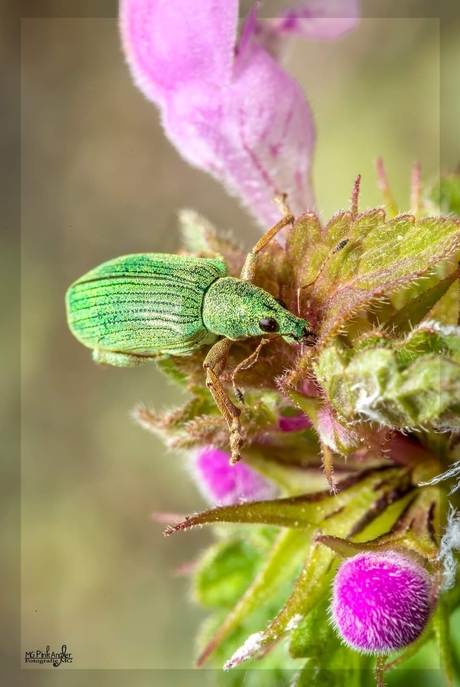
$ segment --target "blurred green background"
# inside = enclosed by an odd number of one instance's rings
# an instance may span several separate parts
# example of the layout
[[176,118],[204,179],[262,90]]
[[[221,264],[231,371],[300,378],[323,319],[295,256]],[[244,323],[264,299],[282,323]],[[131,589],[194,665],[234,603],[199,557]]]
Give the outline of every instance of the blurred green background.
[[[180,392],[165,382],[154,366],[130,370],[100,369],[92,363],[90,353],[71,337],[65,322],[64,292],[72,281],[102,261],[130,252],[174,252],[179,247],[176,214],[181,207],[193,207],[223,229],[230,229],[247,250],[260,235],[247,214],[210,177],[188,166],[166,140],[155,109],[132,84],[119,47],[116,19],[50,19],[23,19],[22,30],[22,651],[66,644],[75,659],[72,665],[57,669],[39,666],[42,685],[63,685],[62,671],[86,669],[186,669],[192,665],[195,631],[203,613],[190,602],[188,579],[174,575],[175,567],[193,560],[211,538],[211,531],[197,531],[164,539],[161,526],[152,521],[152,512],[188,513],[205,506],[190,478],[184,457],[167,452],[156,438],[134,425],[128,413],[138,401],[164,406],[182,402]],[[410,166],[419,159],[425,181],[434,181],[440,173],[440,25],[434,19],[364,19],[357,30],[336,43],[296,42],[289,67],[304,88],[315,115],[318,133],[313,176],[322,219],[347,206],[355,175],[363,174],[361,208],[381,203],[375,180],[375,158],[382,154],[400,209],[408,210]],[[443,164],[455,167],[459,161],[460,96],[457,85],[460,61],[460,33],[454,23],[442,33],[443,81],[453,86],[448,118],[443,118]],[[211,682],[211,675],[164,671],[154,677],[153,684],[173,685]],[[84,684],[113,685],[113,674],[102,672]],[[420,677],[418,684],[439,684],[435,669]],[[414,667],[437,667],[431,650]],[[128,684],[152,684],[152,678],[139,673]],[[46,11],[51,18],[54,4],[46,3]]]

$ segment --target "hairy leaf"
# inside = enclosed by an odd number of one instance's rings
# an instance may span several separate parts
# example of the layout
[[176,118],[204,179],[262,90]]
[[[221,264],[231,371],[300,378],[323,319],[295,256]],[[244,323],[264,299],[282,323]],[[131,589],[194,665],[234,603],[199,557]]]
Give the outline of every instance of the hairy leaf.
[[459,332],[456,328],[432,328],[428,322],[423,327],[411,333],[405,341],[393,344],[393,348],[378,346],[360,350],[354,354],[337,346],[329,346],[322,351],[314,367],[318,378],[337,413],[349,421],[365,419],[393,427],[411,427],[427,423],[438,424],[449,421],[459,412],[460,385]]
[[295,225],[287,246],[291,251],[290,259],[295,268],[297,288],[302,288],[302,315],[316,323],[318,332],[324,341],[341,328],[347,319],[361,308],[402,286],[424,275],[442,260],[452,255],[460,248],[460,223],[454,219],[435,217],[417,220],[411,215],[400,215],[387,221],[383,210],[377,209],[355,216],[349,212],[340,213],[333,218],[322,232],[320,244],[311,244],[309,258],[296,262],[295,249],[300,245],[303,251],[306,239],[301,240],[296,233],[305,227]]
[[218,543],[206,551],[200,562],[194,577],[194,596],[198,602],[209,607],[231,606],[236,603],[248,586],[262,563],[264,556],[263,552],[252,544],[245,540],[232,538]]
[[269,599],[284,582],[292,577],[294,572],[301,563],[310,544],[310,533],[302,531],[288,529],[281,532],[263,567],[247,588],[244,594],[225,620],[211,641],[201,654],[198,660],[198,665],[201,665],[223,640],[233,631],[259,606]]

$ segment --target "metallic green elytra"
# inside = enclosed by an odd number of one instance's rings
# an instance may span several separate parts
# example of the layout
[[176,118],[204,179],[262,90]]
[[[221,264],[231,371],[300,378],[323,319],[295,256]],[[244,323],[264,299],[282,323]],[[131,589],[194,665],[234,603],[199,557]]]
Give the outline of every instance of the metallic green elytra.
[[[294,221],[283,196],[278,200],[284,217],[262,237],[247,256],[240,278],[228,276],[227,267],[221,259],[202,258],[167,254],[143,254],[129,255],[108,261],[84,275],[69,288],[66,295],[67,316],[70,330],[82,344],[93,350],[93,357],[97,362],[123,367],[135,366],[167,356],[187,356],[206,344],[214,344],[206,356],[203,365],[206,372],[206,383],[230,430],[231,464],[240,459],[243,442],[239,417],[242,412],[231,400],[220,378],[224,371],[231,342],[269,333],[278,334],[290,343],[303,342],[311,345],[315,337],[308,329],[308,322],[296,316],[267,292],[253,283],[260,252],[281,229]],[[269,341],[263,338],[254,354],[232,372],[232,381],[237,398],[243,402],[243,395],[234,382],[238,369],[255,363],[260,348]]]
[[221,336],[236,341],[270,332],[280,333],[288,342],[301,341],[306,335],[308,323],[291,313],[269,294],[249,281],[227,276],[227,269],[223,260],[198,258],[167,254],[136,254],[110,260],[84,275],[69,288],[66,298],[68,322],[72,332],[81,343],[94,351],[96,360],[121,366],[130,366],[168,355],[186,356],[206,344],[212,344]]

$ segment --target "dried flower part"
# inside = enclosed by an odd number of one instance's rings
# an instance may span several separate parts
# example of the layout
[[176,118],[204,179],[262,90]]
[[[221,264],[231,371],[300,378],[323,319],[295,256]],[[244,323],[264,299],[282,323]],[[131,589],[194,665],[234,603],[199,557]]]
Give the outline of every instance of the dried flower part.
[[379,553],[364,553],[344,561],[337,573],[334,582],[331,612],[335,628],[345,643],[362,653],[377,654],[386,654],[403,648],[415,641],[422,633],[430,617],[433,581],[428,572],[420,565],[407,557],[395,552],[383,552]]
[[309,419],[307,415],[303,413],[300,413],[295,415],[284,415],[279,418],[279,427],[281,431],[286,432],[300,431],[307,428],[312,426],[311,420]]
[[212,504],[229,505],[245,502],[275,498],[279,491],[276,485],[263,477],[248,465],[240,462],[234,466],[230,466],[230,454],[210,446],[199,449],[193,459],[191,466],[192,474],[198,487],[208,502]]

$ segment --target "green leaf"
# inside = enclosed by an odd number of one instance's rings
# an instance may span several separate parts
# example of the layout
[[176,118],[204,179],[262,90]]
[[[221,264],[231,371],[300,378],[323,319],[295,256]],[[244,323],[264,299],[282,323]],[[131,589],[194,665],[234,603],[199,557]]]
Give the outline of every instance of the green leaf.
[[[324,665],[318,666],[311,665],[312,662],[308,662],[306,666],[292,687],[342,687],[345,685],[349,687],[356,685],[361,685],[361,681],[356,679],[356,675],[362,671],[356,670],[354,671],[346,668],[343,664],[335,669]],[[351,678],[355,672],[354,680]]]
[[[165,531],[166,536],[198,526],[219,522],[275,525],[276,526],[303,529],[320,524],[327,533],[332,526],[336,536],[348,536],[348,532],[354,528],[355,524],[377,499],[381,499],[385,493],[395,491],[395,482],[407,481],[398,467],[365,471],[342,480],[339,485],[341,491],[333,496],[329,491],[317,492],[288,498],[246,503],[215,508],[192,516],[177,525],[168,527]],[[348,513],[345,509],[359,494],[359,507],[355,504]],[[400,495],[401,497],[410,489],[405,487]],[[340,514],[340,519],[336,520],[336,514]]]
[[326,577],[332,562],[334,555],[330,550],[318,544],[314,544],[310,549],[309,554],[292,594],[284,607],[267,629],[249,637],[245,643],[226,663],[223,669],[227,670],[236,666],[253,656],[258,652],[267,648],[285,632],[294,627],[296,623],[314,607],[326,593],[329,576]]
[[330,601],[327,597],[304,618],[300,622],[290,633],[290,653],[293,658],[321,658],[327,649],[327,654],[330,659],[333,652],[340,646],[340,642],[330,622],[328,622]]
[[447,685],[454,685],[453,650],[450,639],[449,622],[450,613],[445,601],[442,597],[438,603],[433,619],[433,623],[436,640],[440,657],[440,662],[445,681]]
[[243,539],[232,539],[228,541],[220,542],[209,548],[201,559],[194,577],[194,597],[200,604],[210,607],[233,606],[245,591],[263,562],[264,556],[262,551]]
[[439,205],[440,209],[443,214],[454,214],[460,219],[460,173],[447,174],[441,178],[440,182],[436,185],[431,194],[432,199]]
[[285,581],[290,579],[306,554],[310,541],[309,532],[294,530],[288,530],[281,532],[263,567],[258,574],[247,587],[244,594],[222,624],[211,641],[201,654],[198,660],[198,665],[202,664],[224,639],[229,634],[239,627],[251,613],[270,598]]
[[422,293],[407,303],[391,317],[385,321],[385,329],[390,332],[394,336],[400,336],[409,333],[411,329],[422,321],[430,312],[438,302],[447,292],[450,287],[459,278],[459,270],[457,270],[450,275]]
[[169,357],[164,357],[166,358],[161,359],[156,363],[159,370],[173,382],[178,385],[183,387],[187,387],[188,380],[187,375],[178,368],[175,363],[173,358]]
[[321,247],[322,242],[320,222],[315,213],[306,213],[297,220],[288,235],[286,242],[286,253],[289,261],[283,265],[286,271],[281,274],[280,278],[285,287],[283,298],[291,312],[297,312],[297,290],[304,286],[313,280],[320,269],[327,255],[327,250]]

